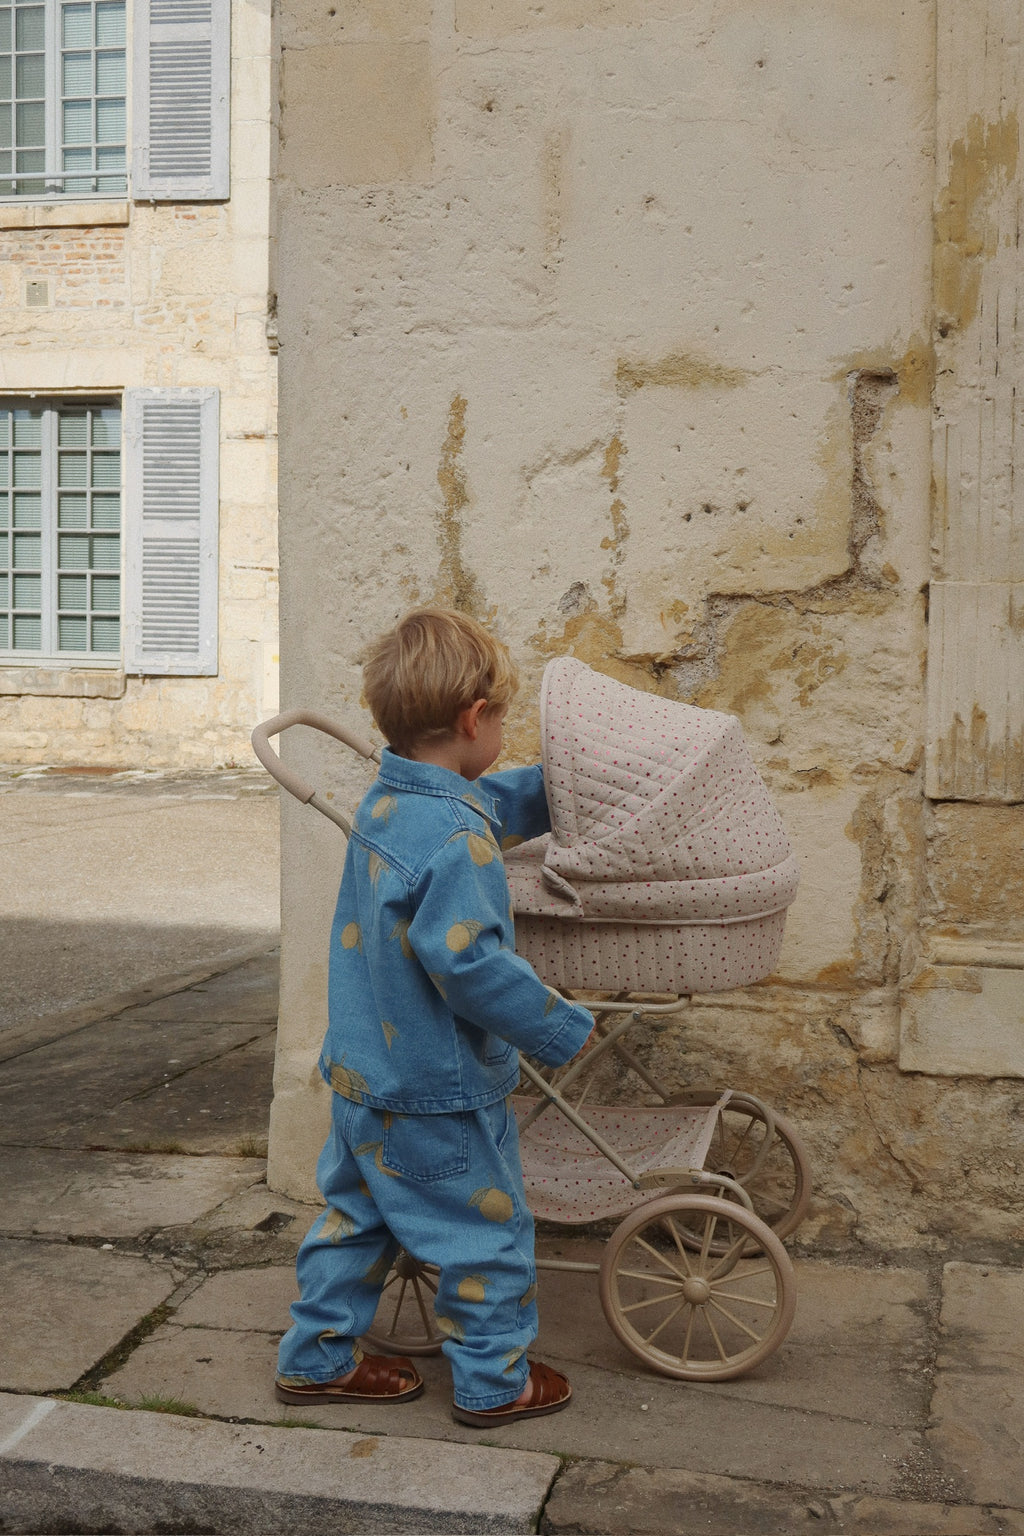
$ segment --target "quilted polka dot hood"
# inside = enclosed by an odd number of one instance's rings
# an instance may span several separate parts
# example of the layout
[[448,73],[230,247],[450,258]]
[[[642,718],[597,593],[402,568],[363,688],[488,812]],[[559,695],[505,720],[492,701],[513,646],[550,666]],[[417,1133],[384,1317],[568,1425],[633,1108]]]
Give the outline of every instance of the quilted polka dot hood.
[[799,871],[790,841],[747,748],[739,722],[732,716],[647,694],[598,673],[574,657],[561,657],[547,664],[540,693],[543,767],[553,830],[507,853],[506,867],[516,912],[579,921],[651,924],[730,924],[783,911],[795,898]]

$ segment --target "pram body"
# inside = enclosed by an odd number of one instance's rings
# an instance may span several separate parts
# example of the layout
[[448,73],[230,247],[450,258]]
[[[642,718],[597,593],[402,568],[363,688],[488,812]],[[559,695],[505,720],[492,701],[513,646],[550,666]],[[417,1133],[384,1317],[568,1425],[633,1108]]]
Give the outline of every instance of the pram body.
[[[669,1093],[633,1050],[630,1035],[686,1007],[691,994],[746,985],[770,974],[778,955],[787,906],[796,892],[797,870],[788,839],[732,717],[666,701],[605,678],[570,657],[548,665],[542,687],[542,741],[552,832],[504,854],[516,916],[516,947],[551,987],[583,993],[597,1020],[596,1043],[567,1067],[553,1073],[521,1060],[524,1091],[515,1097],[526,1187],[536,1218],[573,1225],[617,1220],[600,1265],[548,1261],[548,1267],[598,1273],[604,1314],[620,1340],[651,1368],[680,1379],[721,1380],[745,1373],[773,1353],[788,1332],[795,1306],[794,1271],[781,1241],[802,1219],[811,1192],[806,1159],[794,1129],[753,1095],[703,1088]],[[407,1353],[430,1353],[442,1343],[430,1305],[434,1277],[414,1256],[402,1254],[386,1284],[372,1342]],[[322,716],[299,710],[278,716],[253,731],[258,758],[285,788],[348,831],[346,818],[279,760],[268,738],[296,724],[312,725],[373,759],[373,745]],[[586,1103],[595,1070],[611,1051],[639,1078],[647,1104],[605,1107]]]

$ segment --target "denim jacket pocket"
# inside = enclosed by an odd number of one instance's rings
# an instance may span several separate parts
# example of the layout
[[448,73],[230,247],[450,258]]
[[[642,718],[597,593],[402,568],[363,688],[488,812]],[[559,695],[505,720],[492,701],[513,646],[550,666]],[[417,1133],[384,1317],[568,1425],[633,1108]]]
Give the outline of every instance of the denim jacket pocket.
[[500,1066],[511,1062],[516,1048],[510,1043],[495,1035],[491,1034],[486,1037],[487,1042],[484,1052],[483,1061],[485,1066]]
[[469,1167],[469,1137],[467,1116],[464,1112],[421,1116],[385,1115],[383,1134],[382,1159],[385,1168],[406,1178],[421,1182],[427,1182],[451,1178],[467,1172]]

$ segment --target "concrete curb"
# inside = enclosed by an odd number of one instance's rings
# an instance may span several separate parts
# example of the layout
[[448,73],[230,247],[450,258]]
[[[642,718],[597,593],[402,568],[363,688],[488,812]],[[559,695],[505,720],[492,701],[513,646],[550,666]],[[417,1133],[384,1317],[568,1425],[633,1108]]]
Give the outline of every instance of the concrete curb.
[[26,1532],[56,1530],[145,1532],[174,1529],[214,1530],[221,1536],[275,1536],[301,1528],[304,1536],[336,1536],[347,1532],[486,1533],[491,1536],[535,1531],[543,1505],[561,1464],[557,1457],[540,1453],[395,1437],[375,1437],[341,1431],[225,1423],[142,1411],[127,1412],[38,1397],[0,1396],[0,1465],[4,1490],[3,1529]]

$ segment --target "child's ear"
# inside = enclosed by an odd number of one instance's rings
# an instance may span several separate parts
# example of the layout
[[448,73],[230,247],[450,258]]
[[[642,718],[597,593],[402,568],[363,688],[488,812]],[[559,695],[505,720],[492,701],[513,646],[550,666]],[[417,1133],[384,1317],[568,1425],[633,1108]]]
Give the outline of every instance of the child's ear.
[[478,699],[471,705],[460,711],[456,718],[455,727],[457,732],[463,734],[471,741],[475,742],[478,733],[480,718],[488,706],[488,701],[484,699]]

